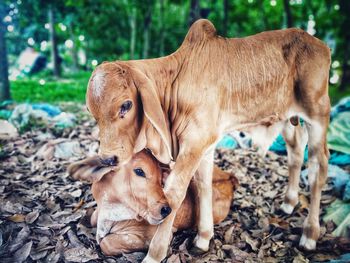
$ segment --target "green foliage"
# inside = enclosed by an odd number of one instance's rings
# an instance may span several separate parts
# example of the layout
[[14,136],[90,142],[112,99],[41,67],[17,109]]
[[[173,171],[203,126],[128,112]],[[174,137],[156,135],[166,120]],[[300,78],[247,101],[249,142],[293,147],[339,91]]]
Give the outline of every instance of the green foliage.
[[[88,70],[93,69],[92,63],[95,59],[98,63],[119,59],[124,60],[157,57],[169,54],[175,51],[183,41],[189,27],[191,4],[194,0],[147,0],[143,1],[135,0],[54,0],[50,1],[40,0],[22,0],[20,5],[16,0],[6,0],[10,12],[17,9],[17,13],[12,13],[12,21],[15,31],[7,32],[9,55],[13,66],[15,58],[27,45],[27,40],[32,37],[35,41],[34,48],[43,53],[49,58],[51,45],[47,28],[49,7],[54,10],[55,24],[58,46],[63,68],[70,69],[78,67]],[[336,75],[340,77],[337,81],[333,79],[332,83],[342,83],[350,90],[350,67],[350,34],[348,28],[350,21],[350,1],[344,0],[289,0],[288,4],[294,26],[310,31],[310,24],[314,29],[315,36],[326,42],[332,48],[332,60],[340,62],[331,69],[331,76]],[[268,30],[287,28],[287,13],[283,0],[227,0],[228,6],[225,10],[225,0],[220,1],[198,0],[201,16],[211,20],[222,36],[225,31],[225,24],[227,24],[227,37],[242,37]],[[85,53],[86,61],[77,61],[78,53]],[[74,47],[68,47],[64,44],[68,40],[72,41]],[[333,97],[338,97],[337,87],[333,93]],[[46,41],[46,49],[41,46],[42,41]],[[346,89],[342,89],[341,94],[347,94]],[[342,79],[342,75],[348,75],[349,77]]]
[[329,90],[329,95],[331,100],[331,104],[334,105],[341,99],[345,97],[350,96],[350,89],[342,90],[344,91],[339,90],[337,86],[335,85],[330,85]]
[[49,78],[45,80],[45,84],[43,86],[38,82],[43,79],[36,77],[31,79],[12,81],[11,84],[11,91],[13,99],[17,102],[48,102],[52,103],[66,101],[74,101],[84,103],[85,99],[85,95],[87,84],[90,74],[89,72],[81,72],[73,74],[67,75],[65,79],[56,80],[53,78]]

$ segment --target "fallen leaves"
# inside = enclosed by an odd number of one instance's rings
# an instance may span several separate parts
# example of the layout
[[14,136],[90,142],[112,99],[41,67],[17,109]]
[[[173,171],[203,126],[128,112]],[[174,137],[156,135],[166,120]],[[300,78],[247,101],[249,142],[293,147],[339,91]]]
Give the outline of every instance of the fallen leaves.
[[[29,262],[33,261],[46,262],[140,262],[146,253],[141,252],[115,257],[108,257],[102,254],[95,240],[95,229],[89,227],[89,216],[96,204],[92,199],[89,185],[70,179],[66,172],[67,164],[97,152],[98,145],[95,125],[90,119],[83,117],[78,126],[73,129],[67,129],[58,134],[48,129],[28,132],[7,142],[4,146],[0,158],[0,246],[1,262]],[[301,184],[300,204],[291,216],[279,215],[278,211],[283,199],[287,183],[287,158],[269,152],[266,158],[260,158],[256,152],[247,150],[217,150],[215,161],[222,169],[234,173],[240,182],[228,216],[223,222],[215,227],[215,236],[211,242],[209,252],[196,256],[189,252],[195,232],[189,229],[175,234],[171,244],[169,257],[164,261],[170,263],[199,262],[303,262],[329,260],[350,250],[350,239],[336,239],[329,234],[336,228],[332,221],[321,227],[322,237],[318,244],[318,250],[312,253],[307,253],[297,249],[302,229],[302,225],[307,213],[309,193]],[[322,207],[328,205],[335,198],[327,192],[322,198]]]
[[30,224],[34,223],[34,221],[38,218],[40,213],[39,212],[38,210],[34,210],[33,212],[28,213],[25,217],[25,219],[26,223]]
[[29,255],[32,247],[33,242],[31,241],[30,241],[25,244],[19,249],[15,252],[13,258],[14,262],[16,262],[20,263],[25,261]]
[[73,262],[89,262],[87,261],[98,259],[98,254],[94,251],[91,249],[90,249],[83,247],[72,247],[74,248],[70,248],[64,251],[64,257],[66,261]]
[[287,230],[289,227],[289,223],[281,218],[273,217],[269,219],[269,224],[279,228],[281,228],[285,230]]

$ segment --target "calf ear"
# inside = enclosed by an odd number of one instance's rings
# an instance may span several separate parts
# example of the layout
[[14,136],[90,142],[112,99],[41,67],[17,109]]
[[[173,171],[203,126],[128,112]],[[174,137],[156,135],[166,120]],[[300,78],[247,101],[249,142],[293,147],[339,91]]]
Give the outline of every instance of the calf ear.
[[101,162],[100,158],[97,156],[93,157],[87,158],[86,159],[70,164],[67,169],[68,172],[71,177],[76,180],[85,181],[92,183],[101,180],[102,177],[109,172],[113,170],[113,168],[111,167],[104,166]]
[[[144,115],[149,121],[160,136],[163,143],[169,156],[169,159],[172,160],[171,143],[171,138],[168,123],[167,125],[166,117],[164,113],[161,105],[160,100],[155,87],[151,80],[144,74],[137,69],[134,68],[132,71],[132,77],[134,81],[136,87],[140,95],[143,107]],[[145,137],[145,134],[141,135]]]

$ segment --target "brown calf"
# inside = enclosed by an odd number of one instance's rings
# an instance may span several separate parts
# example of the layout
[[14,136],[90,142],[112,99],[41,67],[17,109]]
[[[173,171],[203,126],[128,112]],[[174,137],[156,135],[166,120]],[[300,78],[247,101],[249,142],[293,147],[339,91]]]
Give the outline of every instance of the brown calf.
[[[134,156],[129,163],[114,171],[111,167],[107,167],[102,163],[100,158],[92,157],[71,165],[69,171],[75,179],[92,182],[92,190],[93,196],[97,203],[97,208],[91,218],[91,224],[97,227],[97,239],[103,252],[108,255],[113,255],[147,249],[150,242],[156,231],[157,226],[170,212],[164,210],[166,203],[162,188],[162,177],[166,176],[168,172],[160,168],[157,161],[149,153],[142,151]],[[233,191],[238,185],[237,179],[232,175],[222,171],[214,166],[213,183],[213,215],[215,224],[221,222],[228,215],[233,196]],[[177,213],[174,224],[174,231],[191,228],[197,224],[198,210],[195,187],[191,185],[184,200]]]
[[[244,38],[225,38],[217,35],[215,28],[209,20],[198,20],[191,27],[183,43],[177,51],[167,57],[134,61],[119,61],[103,63],[96,68],[91,77],[87,91],[87,106],[97,122],[100,129],[100,153],[103,158],[115,156],[120,165],[128,162],[136,152],[148,147],[159,162],[168,164],[174,162],[173,169],[165,184],[164,192],[173,211],[158,228],[144,262],[159,262],[165,257],[176,212],[185,197],[187,189],[193,176],[199,196],[200,211],[198,229],[195,245],[206,252],[213,233],[212,202],[212,176],[214,152],[215,145],[225,133],[235,130],[249,131],[255,143],[265,150],[281,130],[288,144],[288,159],[290,178],[285,203],[281,206],[287,213],[291,212],[298,201],[297,187],[303,149],[308,134],[309,156],[309,177],[311,192],[311,201],[309,214],[305,221],[303,234],[299,245],[310,250],[315,248],[320,229],[319,224],[319,207],[321,191],[327,176],[327,166],[328,152],[326,142],[326,133],[329,121],[330,103],[328,93],[328,83],[330,60],[330,50],[326,45],[316,38],[299,29],[290,29],[265,32]],[[295,116],[305,119],[305,127],[293,126],[288,120]]]

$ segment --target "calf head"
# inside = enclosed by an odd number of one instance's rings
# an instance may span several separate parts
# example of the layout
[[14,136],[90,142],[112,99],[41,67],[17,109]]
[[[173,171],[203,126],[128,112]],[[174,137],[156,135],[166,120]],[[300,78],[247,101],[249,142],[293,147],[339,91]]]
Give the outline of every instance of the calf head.
[[162,109],[159,97],[154,82],[136,67],[124,62],[107,62],[98,66],[93,73],[89,81],[86,95],[87,107],[97,122],[100,132],[99,136],[100,140],[100,153],[101,158],[105,158],[116,157],[120,165],[127,163],[132,157],[133,154],[138,152],[145,148],[150,149],[156,158],[163,163],[168,163],[172,160],[171,153],[171,139],[168,124]]
[[171,210],[164,195],[162,187],[162,171],[154,157],[145,151],[143,151],[134,155],[130,161],[122,166],[115,167],[107,165],[98,157],[89,158],[71,165],[68,169],[73,178],[93,183],[92,184],[92,194],[97,203],[97,211],[98,215],[97,224],[97,232],[98,239],[104,237],[109,231],[113,222],[118,221],[133,219],[145,220],[154,225],[162,222],[166,216],[170,214]]

